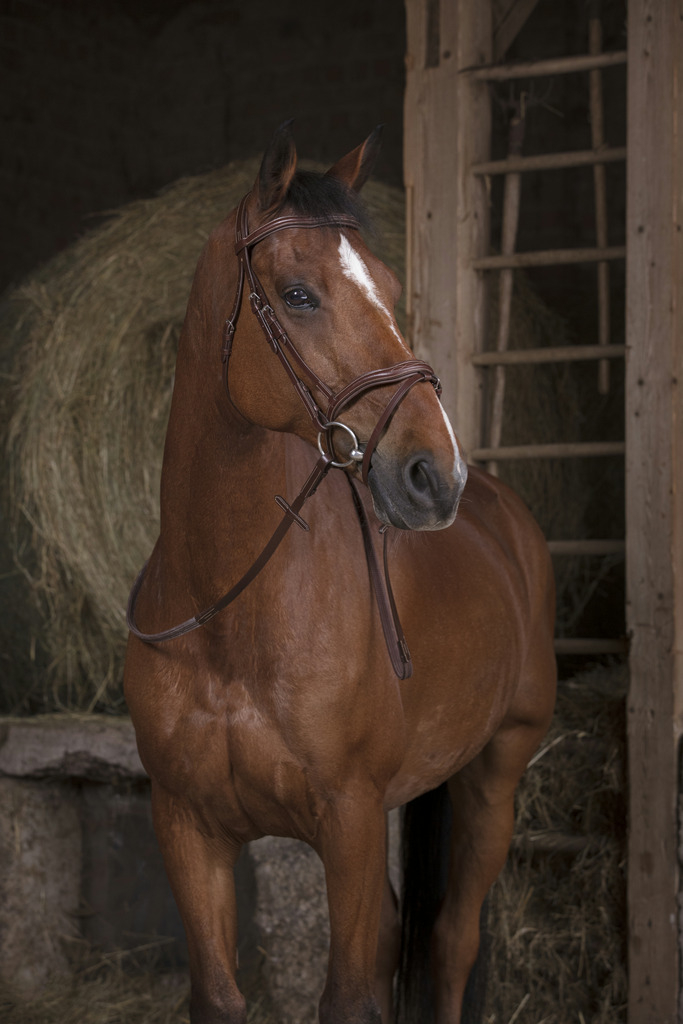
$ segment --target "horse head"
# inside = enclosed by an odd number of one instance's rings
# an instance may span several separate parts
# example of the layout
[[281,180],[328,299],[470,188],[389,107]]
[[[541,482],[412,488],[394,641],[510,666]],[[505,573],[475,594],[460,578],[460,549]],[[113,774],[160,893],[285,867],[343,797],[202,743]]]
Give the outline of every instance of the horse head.
[[[438,398],[438,381],[428,365],[414,359],[397,325],[393,309],[401,291],[395,275],[369,250],[360,233],[368,221],[358,194],[371,171],[379,146],[379,129],[322,175],[297,169],[296,149],[287,123],[275,135],[264,156],[255,185],[237,213],[235,250],[243,263],[234,309],[228,321],[229,391],[232,403],[245,420],[269,429],[288,432],[333,451],[335,459],[368,483],[378,520],[403,529],[430,530],[443,528],[453,521],[468,472],[456,438]],[[248,298],[256,317],[243,313],[237,329],[237,318]],[[274,359],[263,333],[280,359]]]

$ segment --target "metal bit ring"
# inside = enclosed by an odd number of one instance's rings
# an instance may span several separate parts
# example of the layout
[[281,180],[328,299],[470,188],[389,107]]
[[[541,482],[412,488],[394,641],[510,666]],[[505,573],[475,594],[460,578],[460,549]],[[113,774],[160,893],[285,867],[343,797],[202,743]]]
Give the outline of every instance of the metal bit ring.
[[[330,451],[333,452],[333,448],[331,444],[331,432],[332,428],[340,428],[347,432],[351,439],[352,445],[348,460],[344,462],[336,461],[332,461],[331,466],[337,468],[347,468],[355,462],[360,462],[363,458],[363,453],[360,449],[358,440],[353,430],[345,424],[339,421],[333,421],[328,423],[324,433],[327,434],[330,445]],[[318,435],[317,443],[321,455],[326,454],[322,445],[323,430]]]

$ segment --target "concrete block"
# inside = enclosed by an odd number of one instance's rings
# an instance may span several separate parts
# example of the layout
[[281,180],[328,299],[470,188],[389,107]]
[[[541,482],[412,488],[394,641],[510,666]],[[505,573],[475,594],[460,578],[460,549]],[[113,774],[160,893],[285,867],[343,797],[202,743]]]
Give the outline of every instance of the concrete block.
[[260,931],[264,959],[262,972],[280,1024],[316,1024],[318,1003],[325,983],[329,937],[328,915],[323,866],[316,853],[304,843],[291,839],[267,837],[250,844],[249,849],[256,873],[256,900],[253,919]]
[[[268,837],[249,844],[249,851],[254,867],[256,882],[256,894],[253,910],[254,922],[259,930],[264,959],[262,970],[280,1024],[316,1024],[318,1003],[325,984],[329,944],[329,924],[324,869],[316,853],[304,843],[291,839]],[[400,845],[400,818],[398,810],[388,815],[388,867],[392,884],[397,891],[400,887],[399,849]]]
[[137,752],[134,729],[129,718],[98,715],[85,715],[54,714],[23,718],[0,717],[0,774],[24,779],[53,778],[78,778],[98,782],[135,781],[147,778]]
[[82,928],[84,938],[95,948],[108,951],[130,949],[154,951],[154,962],[161,969],[187,966],[187,952],[184,931],[166,876],[160,851],[153,831],[149,784],[132,784],[118,786],[84,783],[81,787],[81,811],[83,831],[81,898],[83,910]]
[[65,944],[78,935],[78,914],[80,897],[81,833],[77,791],[68,783],[38,783],[0,778],[0,979],[20,993],[30,995],[44,988],[52,979],[70,973]]

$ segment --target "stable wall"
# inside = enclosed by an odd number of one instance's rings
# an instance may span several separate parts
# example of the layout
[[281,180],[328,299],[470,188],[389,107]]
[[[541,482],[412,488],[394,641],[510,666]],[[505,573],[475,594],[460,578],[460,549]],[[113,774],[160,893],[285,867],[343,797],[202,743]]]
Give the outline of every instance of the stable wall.
[[405,17],[402,2],[353,0],[323,7],[314,0],[294,4],[260,0],[249,3],[176,0],[97,0],[0,0],[0,118],[2,122],[0,223],[0,290],[73,241],[101,212],[154,193],[180,176],[197,173],[261,152],[279,122],[295,117],[297,142],[307,158],[333,161],[383,121],[388,126],[378,175],[389,183],[400,184],[404,77]]

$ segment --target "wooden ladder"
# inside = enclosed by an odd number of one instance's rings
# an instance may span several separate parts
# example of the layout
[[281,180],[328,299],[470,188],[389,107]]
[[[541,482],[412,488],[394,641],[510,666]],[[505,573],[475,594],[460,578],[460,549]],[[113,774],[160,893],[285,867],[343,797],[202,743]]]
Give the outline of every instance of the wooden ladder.
[[[590,76],[590,106],[593,149],[522,157],[513,144],[507,159],[475,163],[471,169],[477,177],[506,176],[501,253],[471,260],[471,266],[478,271],[498,271],[499,289],[499,323],[496,350],[472,354],[472,364],[492,374],[487,421],[487,443],[472,450],[469,456],[496,474],[500,461],[557,458],[590,458],[602,456],[625,456],[625,442],[599,441],[547,444],[501,445],[506,366],[593,361],[598,363],[598,391],[604,395],[609,389],[609,362],[625,357],[625,345],[610,343],[609,308],[609,262],[625,259],[625,246],[608,246],[605,164],[626,159],[626,148],[611,148],[604,143],[600,69],[626,63],[626,51],[601,53],[600,19],[592,17],[589,23],[590,54],[479,67],[467,72],[475,80],[492,83],[586,71]],[[507,344],[514,270],[520,268],[577,264],[597,264],[598,305],[598,344],[509,350]],[[596,247],[514,252],[519,210],[520,176],[526,172],[583,167],[594,167],[596,222]],[[548,542],[553,556],[602,556],[625,555],[624,539],[573,539]],[[626,654],[627,646],[624,637],[588,638],[556,638],[556,653],[578,655]]]

